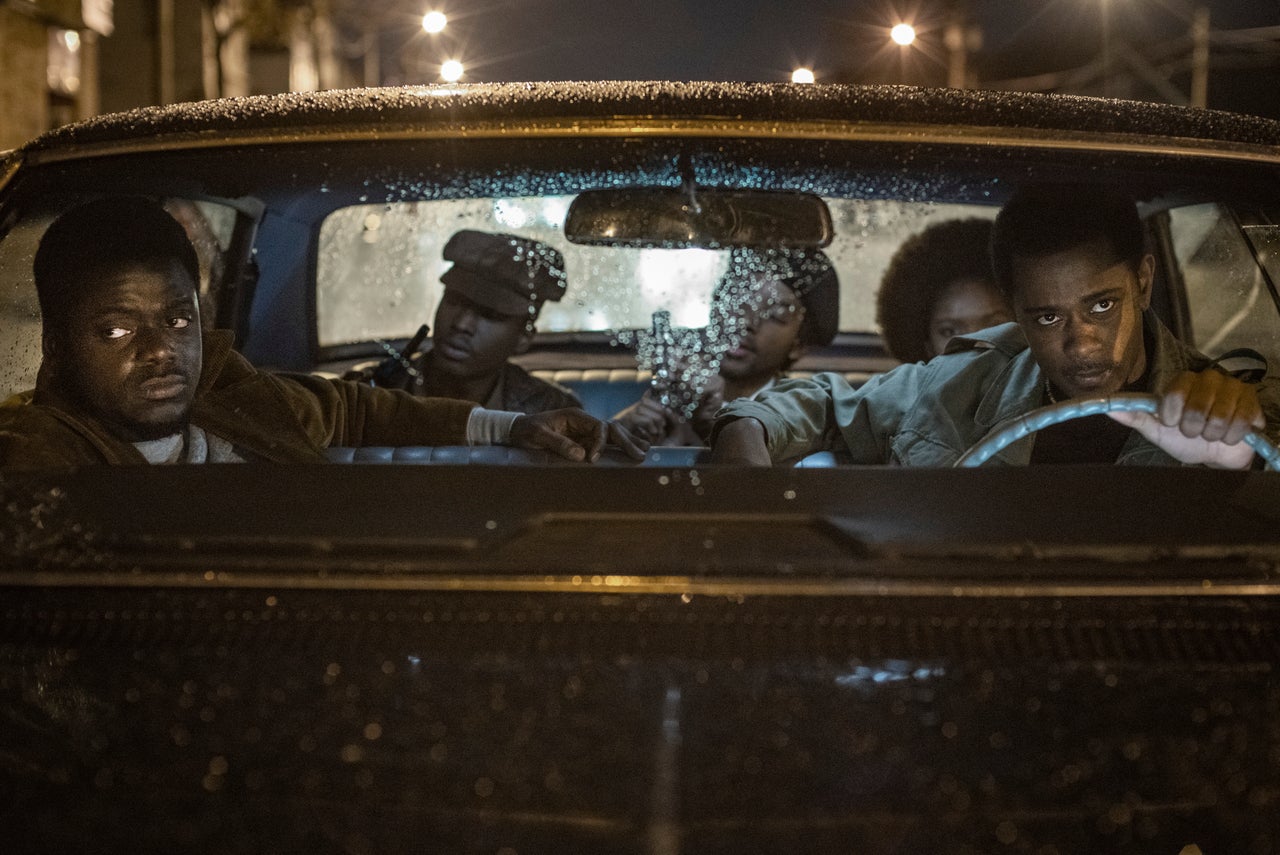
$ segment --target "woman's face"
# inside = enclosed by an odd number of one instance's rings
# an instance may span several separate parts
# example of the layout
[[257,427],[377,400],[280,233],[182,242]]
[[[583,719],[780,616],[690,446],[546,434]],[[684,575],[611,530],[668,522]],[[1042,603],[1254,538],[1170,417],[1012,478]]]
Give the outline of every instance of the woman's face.
[[943,352],[947,343],[952,337],[970,333],[1013,320],[1013,314],[993,285],[983,280],[975,278],[961,278],[953,281],[945,287],[935,303],[930,317],[928,347],[931,357]]

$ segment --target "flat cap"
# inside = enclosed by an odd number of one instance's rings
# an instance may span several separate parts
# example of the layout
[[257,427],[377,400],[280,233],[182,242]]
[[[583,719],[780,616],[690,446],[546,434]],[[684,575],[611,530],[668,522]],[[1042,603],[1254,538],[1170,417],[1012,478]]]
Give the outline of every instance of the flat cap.
[[524,317],[537,312],[545,301],[559,301],[566,290],[563,254],[543,242],[508,234],[499,234],[470,230],[455,232],[444,247],[443,258],[455,263],[440,277],[446,288],[457,291],[476,303],[503,314]]

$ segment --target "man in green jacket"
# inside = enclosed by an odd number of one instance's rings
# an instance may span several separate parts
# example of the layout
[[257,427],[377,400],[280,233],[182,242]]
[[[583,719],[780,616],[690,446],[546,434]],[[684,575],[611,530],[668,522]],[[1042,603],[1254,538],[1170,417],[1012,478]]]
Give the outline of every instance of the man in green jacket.
[[1037,184],[1018,191],[997,217],[991,242],[996,281],[1014,309],[1015,322],[954,339],[944,354],[927,363],[903,365],[854,389],[841,376],[829,374],[782,383],[755,401],[732,402],[719,416],[713,436],[714,461],[765,465],[828,449],[847,453],[854,463],[947,466],[989,433],[1047,403],[1137,391],[1160,394],[1159,414],[1116,413],[1061,423],[1013,444],[993,459],[1004,464],[1095,462],[1140,464],[1187,463],[1239,469],[1253,464],[1254,452],[1240,440],[1251,428],[1263,429],[1274,439],[1280,426],[1280,386],[1273,379],[1250,385],[1216,368],[1209,359],[1178,342],[1149,311],[1155,259],[1145,252],[1142,224],[1132,201],[1104,188]]
[[259,460],[282,462],[324,461],[329,446],[473,444],[501,443],[550,451],[572,460],[594,460],[607,440],[636,457],[643,457],[643,448],[616,425],[603,423],[576,409],[530,415],[483,409],[469,402],[431,398],[306,375],[273,374],[257,370],[232,349],[229,332],[202,333],[197,292],[197,257],[181,226],[158,204],[138,197],[99,199],[65,213],[48,228],[35,255],[34,269],[43,322],[43,357],[34,394],[0,407],[0,467],[31,469],[101,463],[237,462]]

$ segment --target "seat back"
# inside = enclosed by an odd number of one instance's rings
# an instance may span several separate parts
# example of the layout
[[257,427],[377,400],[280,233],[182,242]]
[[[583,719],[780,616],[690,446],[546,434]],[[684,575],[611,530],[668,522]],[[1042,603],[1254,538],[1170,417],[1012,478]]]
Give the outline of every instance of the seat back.
[[650,385],[651,372],[634,369],[580,369],[536,370],[531,372],[535,377],[560,384],[574,392],[583,403],[583,408],[592,415],[603,420],[613,418],[617,413],[638,401]]
[[[587,412],[598,418],[608,420],[622,410],[638,401],[650,385],[652,374],[646,370],[614,368],[610,369],[574,369],[536,370],[531,372],[535,377],[560,384],[577,394]],[[844,375],[856,388],[872,376],[872,372],[852,371]],[[812,377],[813,371],[793,371],[788,373],[788,377]]]
[[[529,450],[505,446],[388,446],[348,447],[344,446],[326,449],[329,462],[365,464],[469,465],[527,466],[536,465],[573,465],[557,455],[541,450]],[[686,467],[705,463],[710,453],[710,449],[698,447],[658,447],[650,450],[642,463],[638,463],[614,448],[606,448],[593,466],[631,466]]]

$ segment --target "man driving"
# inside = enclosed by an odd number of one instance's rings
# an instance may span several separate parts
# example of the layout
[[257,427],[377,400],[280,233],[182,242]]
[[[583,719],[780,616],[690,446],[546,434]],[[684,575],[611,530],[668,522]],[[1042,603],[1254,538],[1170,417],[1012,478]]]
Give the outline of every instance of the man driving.
[[603,423],[576,409],[531,415],[483,409],[465,401],[416,398],[405,393],[302,374],[275,374],[257,370],[233,349],[228,331],[202,332],[197,291],[199,272],[196,254],[181,225],[156,202],[136,197],[99,199],[59,216],[42,238],[34,260],[34,274],[42,316],[42,360],[35,392],[0,407],[0,467],[37,468],[99,463],[306,462],[324,461],[326,446],[508,444],[531,449],[545,449],[572,460],[594,460],[607,440],[640,458],[645,444],[633,442],[624,429]]
[[900,366],[855,389],[834,373],[781,383],[755,401],[735,401],[722,410],[713,433],[713,460],[764,465],[825,449],[846,450],[854,463],[948,466],[991,431],[1047,403],[1133,391],[1160,394],[1159,414],[1112,413],[1059,424],[1012,444],[993,459],[1006,464],[1050,463],[1195,464],[1240,469],[1254,464],[1254,451],[1241,441],[1252,428],[1263,429],[1274,439],[1280,426],[1280,385],[1273,379],[1250,385],[1217,368],[1212,360],[1179,342],[1150,311],[1155,260],[1144,249],[1143,228],[1133,201],[1107,188],[1041,183],[1017,191],[996,218],[991,245],[996,283],[1013,308],[1015,321],[952,340],[944,354],[928,362]]

